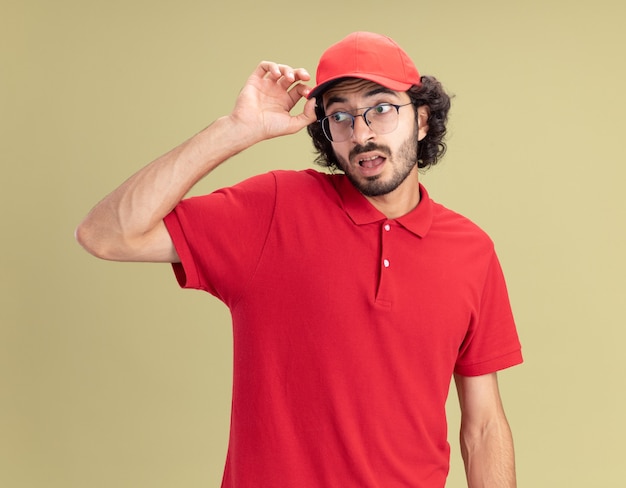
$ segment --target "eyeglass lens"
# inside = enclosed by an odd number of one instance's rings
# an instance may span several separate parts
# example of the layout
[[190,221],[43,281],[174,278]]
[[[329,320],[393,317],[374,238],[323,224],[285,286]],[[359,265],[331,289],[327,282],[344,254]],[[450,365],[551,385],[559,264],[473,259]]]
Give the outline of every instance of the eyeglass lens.
[[411,104],[397,105],[384,103],[372,107],[368,107],[362,114],[354,115],[347,112],[336,112],[322,119],[322,126],[325,136],[332,142],[342,142],[349,139],[352,135],[356,117],[363,117],[366,123],[371,130],[378,134],[385,134],[393,131],[397,128],[399,117],[399,108]]

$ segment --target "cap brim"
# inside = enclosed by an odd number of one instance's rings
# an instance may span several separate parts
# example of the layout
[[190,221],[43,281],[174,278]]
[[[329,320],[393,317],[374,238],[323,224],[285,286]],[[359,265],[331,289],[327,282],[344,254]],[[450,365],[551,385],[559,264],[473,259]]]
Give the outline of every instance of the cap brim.
[[[394,91],[403,92],[409,90],[414,84],[401,82],[382,76],[374,74],[360,73],[345,73],[324,81],[313,88],[307,98],[310,99],[322,94],[333,85],[340,80],[348,78],[354,78],[366,80],[376,83],[389,89]],[[419,81],[415,83],[416,85]]]

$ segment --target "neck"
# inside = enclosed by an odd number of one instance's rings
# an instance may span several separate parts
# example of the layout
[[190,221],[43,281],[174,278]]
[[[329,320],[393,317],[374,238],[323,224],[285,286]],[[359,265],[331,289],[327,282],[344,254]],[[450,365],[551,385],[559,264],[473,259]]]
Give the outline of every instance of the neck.
[[389,219],[395,219],[407,214],[417,207],[420,201],[419,181],[417,171],[410,173],[403,183],[391,192],[384,195],[370,197],[366,196],[366,198],[372,205]]

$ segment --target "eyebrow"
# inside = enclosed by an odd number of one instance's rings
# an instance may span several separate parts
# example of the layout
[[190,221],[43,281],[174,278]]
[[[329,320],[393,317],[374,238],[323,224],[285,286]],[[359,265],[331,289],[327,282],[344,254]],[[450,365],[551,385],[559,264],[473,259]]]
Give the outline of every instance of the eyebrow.
[[[399,93],[395,91],[381,86],[379,86],[369,91],[364,94],[365,97],[370,97],[379,94],[383,93],[384,94],[396,95]],[[325,108],[328,109],[332,104],[337,103],[343,103],[347,102],[347,98],[338,95],[334,95],[329,98]]]

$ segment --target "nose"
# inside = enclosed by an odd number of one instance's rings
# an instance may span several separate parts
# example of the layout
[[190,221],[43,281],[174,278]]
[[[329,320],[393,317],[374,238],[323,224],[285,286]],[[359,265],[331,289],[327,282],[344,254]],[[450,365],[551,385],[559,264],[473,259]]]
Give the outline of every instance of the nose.
[[364,114],[359,114],[354,116],[352,136],[352,140],[362,145],[369,140],[374,137],[374,133],[370,127],[367,123]]

